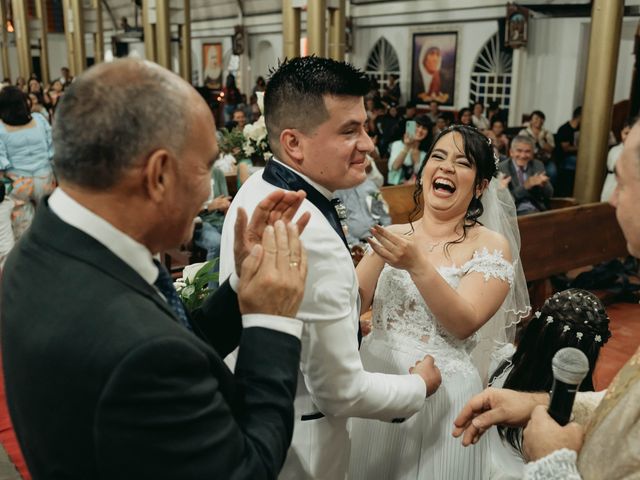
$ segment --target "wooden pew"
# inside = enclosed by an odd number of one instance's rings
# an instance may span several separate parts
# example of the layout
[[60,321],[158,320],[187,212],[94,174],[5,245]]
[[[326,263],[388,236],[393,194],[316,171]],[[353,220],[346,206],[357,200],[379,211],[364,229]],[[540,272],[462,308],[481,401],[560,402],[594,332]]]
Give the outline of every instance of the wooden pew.
[[527,281],[539,280],[577,268],[598,263],[627,255],[626,242],[615,217],[615,209],[606,203],[593,203],[528,215],[518,219],[522,245],[521,258]]
[[[389,213],[393,224],[403,224],[409,222],[409,216],[416,206],[413,199],[413,194],[416,186],[412,184],[402,184],[404,185],[380,187],[380,191],[383,198],[388,205],[389,209]],[[420,214],[415,218],[421,218]]]
[[533,309],[539,308],[547,297],[553,293],[550,277],[578,268],[592,265],[628,255],[626,242],[616,219],[614,208],[605,203],[593,203],[528,215],[518,219],[522,247],[520,254],[525,276],[530,285],[529,292]]

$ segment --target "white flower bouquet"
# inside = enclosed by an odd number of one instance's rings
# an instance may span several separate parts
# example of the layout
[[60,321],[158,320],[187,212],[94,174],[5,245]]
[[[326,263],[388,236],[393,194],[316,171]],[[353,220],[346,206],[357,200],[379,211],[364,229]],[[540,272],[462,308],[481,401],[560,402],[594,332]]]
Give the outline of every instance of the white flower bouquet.
[[272,156],[268,142],[266,125],[263,115],[258,120],[252,124],[249,124],[245,126],[242,132],[245,138],[243,146],[243,151],[247,158],[251,158],[255,164],[260,165],[269,160]]

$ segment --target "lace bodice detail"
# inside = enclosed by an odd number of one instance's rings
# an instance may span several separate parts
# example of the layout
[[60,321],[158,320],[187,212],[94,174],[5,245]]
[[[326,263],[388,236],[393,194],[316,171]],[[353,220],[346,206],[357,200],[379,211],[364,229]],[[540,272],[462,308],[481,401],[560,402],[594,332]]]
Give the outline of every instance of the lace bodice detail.
[[[477,341],[475,335],[463,340],[458,339],[443,328],[432,313],[406,270],[401,270],[385,265],[379,279],[374,298],[372,319],[374,329],[392,332],[436,346],[450,347],[470,353]],[[513,265],[503,258],[502,252],[497,250],[489,252],[487,247],[474,252],[473,257],[461,266],[454,265],[441,267],[436,269],[450,286],[456,289],[464,276],[473,272],[481,273],[487,281],[493,277],[512,284],[514,275]]]

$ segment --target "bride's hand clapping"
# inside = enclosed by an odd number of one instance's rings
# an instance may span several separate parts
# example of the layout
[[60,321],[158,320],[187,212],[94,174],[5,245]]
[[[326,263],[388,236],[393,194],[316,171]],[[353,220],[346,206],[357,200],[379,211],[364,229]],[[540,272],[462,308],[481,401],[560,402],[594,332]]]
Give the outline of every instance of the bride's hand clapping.
[[393,232],[390,229],[375,225],[371,230],[375,241],[371,237],[368,241],[371,247],[386,263],[395,268],[407,270],[410,273],[414,273],[424,266],[427,262],[424,251],[416,241],[414,235],[400,235]]

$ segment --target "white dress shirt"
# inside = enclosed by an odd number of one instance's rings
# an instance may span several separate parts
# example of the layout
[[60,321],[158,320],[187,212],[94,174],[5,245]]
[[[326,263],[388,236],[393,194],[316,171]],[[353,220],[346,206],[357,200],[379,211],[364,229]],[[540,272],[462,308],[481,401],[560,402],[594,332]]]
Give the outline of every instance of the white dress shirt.
[[[159,274],[158,269],[153,261],[153,255],[146,247],[115,227],[103,218],[89,210],[71,197],[60,188],[56,188],[50,197],[48,203],[51,210],[64,222],[78,229],[92,237],[103,245],[140,275],[146,282],[153,286]],[[271,315],[259,314],[248,314],[242,316],[243,328],[258,327],[267,328],[289,334],[301,338],[302,324],[300,320]],[[237,286],[237,276],[234,282]],[[238,289],[232,284],[232,289]],[[162,293],[157,293],[164,299]]]

